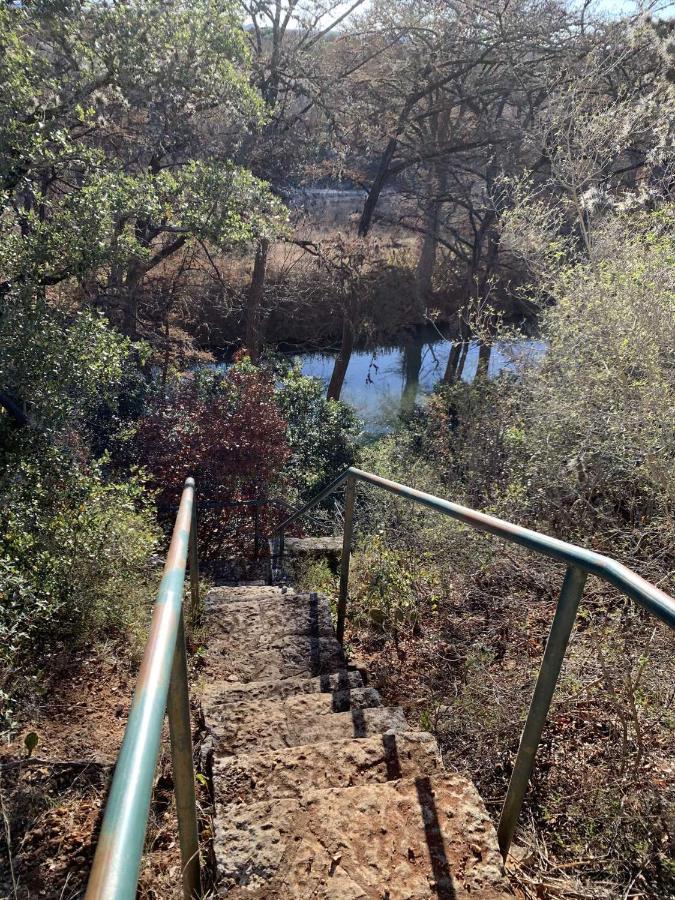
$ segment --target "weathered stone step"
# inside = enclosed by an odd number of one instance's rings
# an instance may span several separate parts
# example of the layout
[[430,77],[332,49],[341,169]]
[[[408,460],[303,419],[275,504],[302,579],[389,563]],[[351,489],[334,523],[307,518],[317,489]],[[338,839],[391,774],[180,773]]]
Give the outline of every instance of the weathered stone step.
[[315,556],[331,555],[336,556],[341,554],[343,542],[342,535],[334,536],[285,537],[284,542],[284,553],[290,556]]
[[214,741],[215,754],[232,754],[255,749],[278,749],[312,743],[372,736],[389,731],[407,731],[408,727],[402,709],[381,707],[350,710],[346,712],[334,712],[331,694],[307,694],[294,696],[281,700],[252,701],[238,706],[224,706],[203,703],[205,721]]
[[[361,709],[377,707],[382,705],[379,693],[376,689],[369,687],[338,689],[331,692],[302,692],[292,691],[281,697],[275,695],[264,697],[251,697],[244,698],[237,692],[233,697],[233,692],[218,685],[212,685],[203,691],[202,707],[217,708],[222,711],[234,707],[239,708],[248,701],[275,699],[279,701],[298,695],[313,693],[316,697],[319,693],[324,700],[327,707],[330,703],[333,712],[344,712],[354,709]],[[286,682],[277,682],[281,685]],[[253,682],[252,684],[262,684]]]
[[276,679],[244,683],[233,681],[208,681],[202,687],[200,693],[203,703],[228,704],[243,703],[253,700],[280,699],[299,694],[348,692],[364,687],[361,674],[355,670],[344,670],[333,673],[326,674],[313,678],[298,676],[290,677],[280,681]]
[[271,637],[294,634],[302,634],[317,637],[332,637],[334,633],[329,604],[325,597],[316,593],[308,594],[288,593],[284,595],[270,597],[265,600],[245,600],[231,601],[217,598],[206,602],[211,637],[224,642],[230,641],[234,645],[253,648],[263,647],[269,643]]
[[242,754],[227,758],[216,758],[213,763],[215,799],[218,806],[238,802],[251,803],[276,798],[302,797],[310,790],[324,789],[378,783],[398,778],[435,774],[443,770],[437,742],[428,732],[400,732],[378,735],[370,738],[328,742]]
[[267,900],[403,900],[430,900],[436,898],[459,900],[495,900],[509,895],[494,830],[475,787],[465,779],[452,775],[435,775],[326,791],[310,791],[305,796],[229,805],[216,820],[215,845],[219,878],[218,896],[232,898],[263,898]]
[[278,635],[271,634],[267,643],[258,645],[254,650],[244,644],[239,646],[230,639],[222,640],[214,639],[209,641],[209,651],[205,661],[208,678],[242,682],[282,679],[298,676],[313,677],[337,672],[346,669],[346,662],[342,648],[334,637],[316,637],[309,635]]
[[336,572],[342,549],[342,536],[321,537],[315,536],[301,537],[286,537],[284,543],[284,555],[281,561],[281,572],[291,580],[295,580],[303,566],[308,561],[324,558]]
[[207,611],[211,605],[217,602],[229,603],[257,600],[277,599],[289,593],[289,589],[285,587],[262,585],[254,583],[218,586],[210,588],[206,594],[204,600],[205,607]]

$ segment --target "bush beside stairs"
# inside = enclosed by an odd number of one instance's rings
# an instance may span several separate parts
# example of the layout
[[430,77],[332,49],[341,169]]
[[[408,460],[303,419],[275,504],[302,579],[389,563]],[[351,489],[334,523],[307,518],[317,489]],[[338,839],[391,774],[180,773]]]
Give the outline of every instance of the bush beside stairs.
[[465,898],[488,900],[510,896],[493,826],[472,782],[444,770],[437,743],[431,734],[411,729],[400,707],[385,708],[377,691],[365,685],[362,674],[349,666],[335,637],[327,599],[315,593],[295,593],[292,588],[250,583],[210,589],[205,599],[207,646],[201,703],[208,736],[207,750],[214,791],[214,849],[217,872],[216,896],[231,898],[339,900],[459,900]]

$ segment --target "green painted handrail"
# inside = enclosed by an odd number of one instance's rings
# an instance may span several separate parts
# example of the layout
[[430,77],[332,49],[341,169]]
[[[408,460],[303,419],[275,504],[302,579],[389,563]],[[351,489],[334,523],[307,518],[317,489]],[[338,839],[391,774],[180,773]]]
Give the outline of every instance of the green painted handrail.
[[183,868],[183,893],[186,900],[193,900],[201,895],[197,820],[186,658],[182,608],[186,566],[189,555],[193,612],[197,611],[199,599],[198,592],[195,485],[190,477],[185,483],[151,623],[151,627],[121,748],[117,761],[88,885],[85,900],[135,900],[165,712],[169,717],[174,782]]
[[534,760],[576,616],[587,575],[592,574],[613,585],[671,627],[675,629],[675,599],[621,563],[603,555],[466,507],[356,468],[351,467],[345,470],[321,492],[283,522],[275,531],[280,537],[280,554],[283,554],[284,531],[293,523],[346,482],[344,529],[336,632],[339,640],[343,640],[348,595],[349,573],[353,526],[353,513],[357,481],[365,482],[446,515],[475,529],[492,534],[567,564],[567,569],[553,622],[550,630],[534,692],[521,738],[498,828],[499,845],[504,857],[508,853],[534,764]]

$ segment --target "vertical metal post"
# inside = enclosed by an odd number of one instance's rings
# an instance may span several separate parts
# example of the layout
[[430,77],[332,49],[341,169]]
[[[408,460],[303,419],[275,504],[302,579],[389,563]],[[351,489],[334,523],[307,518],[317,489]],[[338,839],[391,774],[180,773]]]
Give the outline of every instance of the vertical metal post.
[[498,828],[499,847],[505,858],[508,853],[533,767],[536,754],[577,612],[586,579],[587,573],[571,564],[567,569],[534,691],[502,811]]
[[189,548],[189,562],[190,576],[191,598],[191,616],[193,623],[198,616],[200,607],[199,586],[198,534],[196,499],[193,504],[190,527]]
[[340,583],[337,616],[336,636],[339,643],[343,643],[349,580],[350,559],[353,533],[353,517],[356,489],[356,479],[350,475],[346,480],[343,539],[341,562]]
[[253,508],[254,510],[254,559],[258,559],[259,556],[260,544],[259,510],[258,502],[256,501]]
[[197,821],[194,771],[187,669],[183,617],[181,613],[173,661],[167,704],[170,732],[174,785],[182,862],[183,897],[187,900],[194,900],[201,896],[198,825]]

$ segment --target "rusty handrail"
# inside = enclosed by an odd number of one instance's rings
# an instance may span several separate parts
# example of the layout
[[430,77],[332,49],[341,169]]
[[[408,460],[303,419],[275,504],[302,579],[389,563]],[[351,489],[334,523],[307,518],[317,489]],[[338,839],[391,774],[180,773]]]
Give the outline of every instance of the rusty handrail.
[[117,761],[86,893],[85,900],[135,900],[165,711],[168,712],[175,792],[183,870],[183,895],[186,900],[193,900],[201,895],[197,816],[183,615],[183,594],[188,555],[190,560],[192,610],[196,615],[199,598],[195,488],[194,479],[188,478],[185,483],[151,623],[151,627],[121,748]]
[[546,644],[541,665],[499,821],[498,836],[501,851],[505,857],[510,847],[533,767],[534,761],[588,574],[593,574],[616,587],[671,627],[675,629],[675,599],[624,565],[604,555],[514,524],[356,468],[350,467],[342,472],[322,491],[278,526],[281,548],[285,529],[346,482],[345,515],[336,631],[339,641],[343,641],[348,591],[356,483],[362,481],[439,512],[475,529],[486,532],[568,564],[554,618]]

